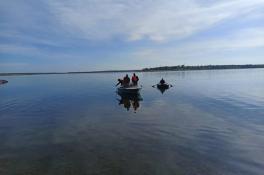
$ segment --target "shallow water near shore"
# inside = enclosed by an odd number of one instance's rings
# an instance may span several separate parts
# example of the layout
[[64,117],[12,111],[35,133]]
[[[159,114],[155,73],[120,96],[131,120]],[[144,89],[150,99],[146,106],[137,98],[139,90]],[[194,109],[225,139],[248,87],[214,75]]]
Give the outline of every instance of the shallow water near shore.
[[[247,69],[243,70],[221,70],[170,72],[155,72],[137,73],[143,87],[139,98],[129,98],[117,95],[115,86],[117,78],[124,77],[124,73],[73,74],[51,75],[13,76],[2,76],[0,79],[8,80],[8,84],[0,85],[0,174],[11,175],[26,175],[30,174],[47,175],[78,175],[106,175],[116,175],[120,174],[135,175],[170,175],[179,174],[246,175],[250,174],[263,175],[264,169],[264,69]],[[162,77],[174,86],[163,93],[151,86],[159,81]]]

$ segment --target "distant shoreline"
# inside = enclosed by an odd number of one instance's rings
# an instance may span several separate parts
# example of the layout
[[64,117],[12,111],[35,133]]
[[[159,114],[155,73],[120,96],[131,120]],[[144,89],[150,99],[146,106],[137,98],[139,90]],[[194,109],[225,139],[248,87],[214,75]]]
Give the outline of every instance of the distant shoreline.
[[44,73],[46,72],[41,72],[25,73],[0,73],[0,76],[16,76],[20,75],[18,76],[29,75],[40,75],[57,74],[84,74],[101,73],[110,73],[127,72],[142,72],[142,70],[108,70],[104,71],[89,71],[85,72],[87,71],[75,72],[50,72]]
[[180,65],[176,66],[164,66],[160,67],[146,68],[139,70],[114,70],[96,71],[92,71],[72,72],[49,72],[43,73],[45,72],[26,73],[0,73],[0,76],[9,76],[28,75],[38,75],[57,74],[79,74],[98,73],[110,73],[129,72],[153,72],[172,71],[184,71],[203,70],[216,70],[235,69],[247,69],[260,68],[264,68],[264,64],[259,64],[255,65],[251,64],[246,64],[248,65],[211,65],[191,66]]
[[264,68],[264,64],[254,64],[256,65],[251,64],[247,64],[245,65],[209,65],[191,66],[180,65],[176,66],[166,66],[150,68],[145,68],[141,71],[145,72],[160,71],[182,71],[199,70],[215,70],[232,69],[245,69],[260,68]]

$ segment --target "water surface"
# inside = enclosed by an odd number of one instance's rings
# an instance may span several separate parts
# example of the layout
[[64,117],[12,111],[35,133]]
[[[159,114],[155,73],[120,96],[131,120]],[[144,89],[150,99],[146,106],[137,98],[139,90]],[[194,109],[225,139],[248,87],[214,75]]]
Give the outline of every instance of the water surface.
[[[264,169],[264,69],[249,69],[245,70],[224,70],[138,73],[143,88],[139,99],[122,97],[115,93],[115,87],[116,79],[122,77],[121,73],[80,74],[52,75],[12,76],[0,77],[10,82],[0,87],[0,174],[11,175],[27,175],[31,174],[46,175],[63,175],[68,174],[77,175],[112,175],[124,174],[131,175],[150,175],[199,174],[203,175],[210,174],[216,175],[220,174],[231,175],[241,174],[246,175],[250,174],[263,175]],[[162,77],[174,86],[163,93],[152,87]]]

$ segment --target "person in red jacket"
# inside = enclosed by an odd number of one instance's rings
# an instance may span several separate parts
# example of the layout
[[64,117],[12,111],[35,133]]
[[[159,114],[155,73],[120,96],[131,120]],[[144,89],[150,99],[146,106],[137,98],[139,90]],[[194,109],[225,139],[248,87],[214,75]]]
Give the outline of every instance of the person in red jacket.
[[132,80],[133,85],[136,86],[137,85],[139,80],[138,75],[137,77],[135,73],[133,73]]

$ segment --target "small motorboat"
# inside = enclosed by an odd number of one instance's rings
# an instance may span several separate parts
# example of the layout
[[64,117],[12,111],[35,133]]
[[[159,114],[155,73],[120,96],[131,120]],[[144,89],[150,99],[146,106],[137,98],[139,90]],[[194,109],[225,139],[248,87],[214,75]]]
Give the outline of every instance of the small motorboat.
[[162,94],[171,87],[172,87],[172,85],[165,83],[160,83],[152,86],[153,88],[157,88]]
[[117,88],[117,92],[120,94],[138,94],[142,88],[141,86],[122,86]]
[[6,80],[0,80],[0,85],[3,84],[8,83],[8,81]]
[[156,85],[158,87],[156,88],[163,89],[169,89],[170,85],[165,83],[164,84],[160,84],[160,83]]

